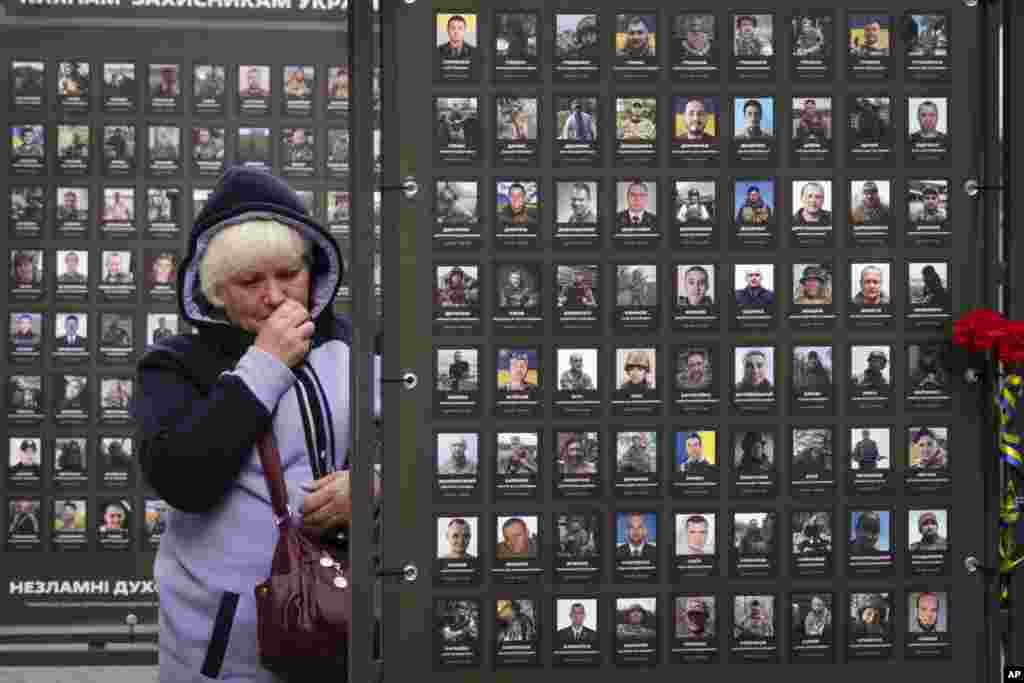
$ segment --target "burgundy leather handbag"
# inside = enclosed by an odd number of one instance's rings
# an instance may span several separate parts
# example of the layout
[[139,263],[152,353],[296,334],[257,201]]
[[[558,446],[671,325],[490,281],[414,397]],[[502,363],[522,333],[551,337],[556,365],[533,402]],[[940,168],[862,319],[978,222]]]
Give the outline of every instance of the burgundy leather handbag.
[[255,588],[258,622],[258,638],[261,663],[268,670],[282,674],[323,666],[323,671],[346,658],[351,617],[351,587],[348,563],[338,548],[310,536],[302,530],[300,522],[292,516],[282,472],[280,454],[273,432],[267,432],[259,442],[259,452],[272,502],[272,507],[280,534],[273,556],[270,576]]

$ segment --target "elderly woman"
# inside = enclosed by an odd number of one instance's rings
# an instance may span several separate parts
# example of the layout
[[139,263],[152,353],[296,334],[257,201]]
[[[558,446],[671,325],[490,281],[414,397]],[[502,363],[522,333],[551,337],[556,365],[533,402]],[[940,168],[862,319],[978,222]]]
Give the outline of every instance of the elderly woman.
[[[308,531],[336,539],[350,519],[350,493],[346,459],[350,437],[349,404],[350,326],[333,312],[332,303],[342,277],[343,260],[328,232],[308,215],[300,198],[289,186],[267,173],[241,167],[229,169],[192,227],[188,256],[177,275],[180,313],[199,333],[173,336],[154,344],[138,364],[140,391],[132,407],[140,428],[140,462],[148,482],[170,507],[154,568],[160,597],[160,682],[181,683],[214,679],[267,683],[281,680],[260,666],[254,587],[267,577],[278,534],[256,443],[270,429],[278,442],[289,502]],[[331,674],[332,680],[345,680],[342,657]]]

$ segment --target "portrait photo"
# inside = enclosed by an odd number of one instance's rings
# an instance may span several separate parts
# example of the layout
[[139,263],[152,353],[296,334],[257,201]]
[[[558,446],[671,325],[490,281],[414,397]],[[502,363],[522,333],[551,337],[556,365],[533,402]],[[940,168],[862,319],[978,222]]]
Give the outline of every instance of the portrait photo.
[[949,216],[949,181],[945,179],[907,179],[907,210],[908,220],[912,223],[934,225],[945,223]]
[[914,634],[947,633],[949,629],[949,600],[947,592],[924,592],[912,591],[907,594],[907,616],[908,632]]
[[891,17],[887,15],[852,13],[848,15],[848,34],[849,54],[854,57],[861,58],[873,58],[886,57],[890,55],[891,23]]
[[478,23],[476,14],[462,14],[438,13],[435,17],[436,34],[435,41],[440,57],[447,60],[462,60],[475,58],[479,43],[478,38]]
[[496,375],[498,390],[502,392],[515,392],[535,390],[539,388],[540,382],[539,354],[537,348],[517,347],[507,347],[497,349],[497,371]]
[[770,14],[735,14],[731,15],[733,30],[733,53],[735,57],[748,59],[771,56],[775,54],[774,47],[774,16]]
[[616,305],[622,307],[652,307],[657,305],[658,301],[657,272],[657,265],[652,264],[648,265],[616,265]]
[[793,226],[831,225],[833,220],[832,205],[833,200],[832,185],[831,180],[794,180],[791,184],[791,201],[795,211],[793,215]]
[[913,144],[926,143],[945,143],[949,136],[949,128],[948,109],[949,99],[945,97],[907,97],[907,105],[909,142]]
[[59,285],[84,285],[88,284],[89,268],[89,252],[85,250],[56,250],[56,265],[57,281]]
[[715,596],[704,595],[698,596],[682,596],[675,598],[675,638],[679,640],[706,641],[712,641],[717,637],[718,629],[718,618]]
[[147,329],[146,333],[147,345],[154,344],[179,333],[179,322],[178,315],[174,313],[147,313],[146,320]]
[[769,140],[775,138],[777,132],[775,118],[775,99],[771,97],[736,97],[733,101],[733,108],[734,116],[733,127],[735,139],[752,142]]
[[239,65],[238,70],[238,93],[241,98],[265,98],[270,96],[271,82],[270,67],[265,65]]
[[871,427],[852,427],[849,432],[850,444],[850,469],[864,471],[887,470],[891,469],[892,463],[890,455],[891,433],[889,428]]
[[735,220],[738,225],[765,225],[771,222],[775,208],[774,181],[768,177],[764,179],[743,179],[735,181],[734,190],[734,200]]
[[949,55],[949,23],[945,14],[937,13],[912,13],[904,16],[904,39],[908,57],[928,58],[945,57]]
[[888,552],[892,551],[891,524],[891,511],[882,509],[859,509],[850,511],[849,524],[849,551],[850,555],[869,553]]
[[833,39],[833,18],[831,13],[824,13],[814,14],[797,12],[791,17],[792,56],[804,59],[824,59],[831,55]]
[[135,219],[135,189],[129,186],[112,188],[108,187],[103,189],[103,206],[101,220],[105,223],[121,223],[132,224]]
[[555,104],[556,112],[556,135],[558,140],[577,143],[595,143],[598,139],[600,124],[599,98],[595,97],[581,96],[556,96]]
[[479,265],[445,265],[435,267],[435,305],[447,308],[480,305],[480,298]]
[[831,346],[795,346],[793,353],[793,363],[792,372],[794,389],[799,392],[818,392],[827,394],[833,390],[833,350]]
[[471,432],[462,432],[458,433],[437,433],[435,450],[436,462],[436,473],[440,476],[476,476],[479,470],[479,434]]
[[290,99],[307,99],[312,98],[316,87],[315,67],[311,65],[285,65],[283,69],[283,79],[285,98]]
[[479,390],[479,351],[473,347],[462,349],[436,349],[436,356],[437,390],[451,392],[470,392]]
[[949,275],[949,263],[945,261],[933,261],[929,262],[908,262],[908,292],[911,305],[916,306],[949,310],[952,305],[952,293]]
[[675,266],[677,305],[684,307],[694,307],[713,306],[715,301],[716,266],[712,264],[680,264]]
[[596,348],[557,348],[556,353],[556,370],[558,374],[558,390],[573,392],[598,391],[599,369],[598,355],[600,351]]
[[615,51],[617,58],[632,60],[656,57],[657,18],[656,14],[616,14]]
[[673,101],[673,136],[674,140],[681,143],[702,144],[712,144],[716,142],[720,134],[721,114],[719,97],[709,96],[689,95],[691,96],[674,96]]
[[87,337],[89,333],[89,314],[85,312],[68,313],[63,311],[56,314],[55,329],[56,343],[58,347],[67,348],[76,348],[84,350],[88,348]]
[[656,431],[624,431],[615,433],[616,455],[616,465],[618,473],[629,475],[644,475],[655,474],[659,471],[658,462],[658,436]]
[[792,102],[792,139],[797,145],[802,146],[814,143],[824,145],[832,139],[832,97],[793,97]]
[[534,560],[538,559],[540,552],[540,540],[538,516],[534,515],[525,515],[509,516],[497,515],[495,525],[495,559],[499,561]]
[[437,518],[437,535],[436,546],[438,559],[459,561],[478,558],[479,554],[478,549],[478,536],[479,518],[474,516],[460,517],[449,517],[443,516]]
[[443,224],[472,224],[477,222],[479,218],[479,190],[477,181],[436,180],[436,203],[435,214],[437,222]]
[[891,270],[892,264],[888,262],[867,263],[861,262],[853,262],[850,266],[850,290],[853,303],[862,306],[879,306],[889,304],[891,300],[890,295],[892,282],[891,277]]
[[949,428],[941,426],[918,426],[909,428],[908,433],[908,468],[915,470],[941,470],[950,468],[949,445]]
[[737,392],[748,392],[771,391],[775,383],[774,346],[760,346],[758,347],[735,347],[734,352],[734,368],[735,388]]
[[615,368],[616,388],[621,391],[647,391],[655,389],[657,384],[657,350],[653,348],[616,348],[615,353]]
[[689,346],[679,350],[676,355],[675,388],[680,391],[689,392],[712,391],[714,377],[714,367],[712,349],[708,347],[698,346]]
[[675,556],[693,556],[716,555],[716,513],[709,512],[701,513],[675,513]]
[[496,450],[495,471],[498,476],[518,476],[537,475],[539,466],[539,435],[535,432],[499,432],[496,436]]
[[193,70],[193,99],[198,102],[219,100],[223,98],[226,90],[227,70],[224,65],[212,64],[195,64]]
[[850,180],[850,223],[855,226],[888,225],[891,219],[892,207],[891,180],[872,179],[868,180]]
[[620,97],[615,100],[616,114],[616,138],[623,142],[653,142],[657,136],[657,99],[652,97],[645,98],[641,97],[624,98]]
[[733,272],[733,284],[737,306],[767,306],[775,303],[774,264],[767,263],[765,264],[735,264]]
[[600,438],[597,432],[557,432],[556,437],[557,444],[556,463],[558,473],[563,476],[596,475],[600,470]]
[[556,181],[557,222],[564,224],[570,224],[592,225],[598,222],[599,209],[598,198],[598,181]]
[[555,36],[554,47],[556,59],[563,61],[583,61],[596,62],[600,59],[601,49],[601,35],[599,25],[599,15],[594,13],[555,12]]
[[717,216],[716,199],[716,184],[714,180],[700,181],[683,180],[674,182],[674,198],[675,218],[678,224],[708,224]]

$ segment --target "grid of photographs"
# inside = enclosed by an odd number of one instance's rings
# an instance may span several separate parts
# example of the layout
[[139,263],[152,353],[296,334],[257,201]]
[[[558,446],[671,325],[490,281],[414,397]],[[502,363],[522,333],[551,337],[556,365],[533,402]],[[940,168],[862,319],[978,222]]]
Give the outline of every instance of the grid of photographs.
[[432,206],[431,273],[433,480],[437,667],[642,665],[676,663],[939,659],[951,657],[951,530],[954,444],[963,443],[946,328],[961,303],[957,251],[967,235],[953,229],[955,165],[973,142],[952,133],[963,106],[954,96],[952,8],[687,10],[656,4],[646,8],[434,11]]
[[[0,520],[6,527],[5,551],[154,551],[164,528],[165,504],[146,488],[139,469],[130,401],[137,388],[134,366],[146,348],[189,328],[180,318],[177,303],[177,270],[186,252],[190,227],[223,171],[233,164],[264,168],[286,179],[303,196],[309,212],[329,228],[348,262],[350,255],[349,133],[350,69],[346,63],[216,60],[82,58],[76,54],[28,56],[21,54],[6,61],[10,73],[8,180],[0,193],[9,213],[4,252],[7,259],[4,432],[9,454],[0,485]],[[376,171],[380,170],[379,69],[374,78]],[[335,301],[339,310],[347,310],[352,294],[346,279]],[[375,287],[380,302],[379,223]]]

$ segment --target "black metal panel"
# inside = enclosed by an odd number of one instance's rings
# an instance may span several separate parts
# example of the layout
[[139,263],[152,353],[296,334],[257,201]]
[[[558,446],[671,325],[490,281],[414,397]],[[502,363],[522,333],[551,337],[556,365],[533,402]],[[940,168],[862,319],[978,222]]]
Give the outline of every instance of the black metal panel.
[[[415,211],[403,211],[398,283],[403,303],[398,323],[402,361],[414,362],[421,387],[402,396],[401,458],[408,503],[402,506],[402,547],[413,549],[421,568],[435,566],[439,543],[438,517],[474,516],[482,575],[477,585],[439,586],[437,569],[420,579],[434,587],[402,598],[403,622],[398,628],[406,659],[421,671],[436,661],[435,599],[479,599],[480,665],[433,674],[449,680],[510,680],[519,674],[499,663],[494,651],[496,599],[534,599],[541,621],[539,667],[528,674],[545,681],[565,677],[553,665],[556,598],[598,598],[602,653],[591,675],[605,681],[624,674],[612,655],[614,598],[657,596],[658,668],[630,673],[648,680],[669,680],[692,670],[671,663],[672,598],[679,592],[706,592],[724,603],[719,662],[716,675],[777,676],[781,665],[789,680],[861,680],[866,676],[885,681],[924,675],[934,680],[984,680],[987,605],[982,582],[961,569],[964,554],[987,545],[977,532],[992,519],[979,502],[986,491],[983,466],[971,453],[988,449],[984,399],[955,377],[951,403],[935,411],[903,400],[910,383],[906,345],[944,339],[947,329],[909,326],[908,262],[946,260],[953,291],[952,315],[990,301],[980,277],[987,252],[982,207],[961,193],[963,180],[982,173],[990,121],[977,125],[977,106],[992,95],[981,82],[988,69],[983,42],[990,36],[982,12],[956,1],[930,4],[949,13],[952,30],[951,81],[945,84],[911,83],[907,75],[908,57],[897,49],[886,79],[872,83],[848,77],[847,20],[858,8],[828,9],[837,53],[830,81],[793,83],[789,51],[776,57],[777,75],[766,80],[733,78],[724,53],[721,72],[702,84],[673,80],[668,32],[679,5],[653,2],[636,9],[608,2],[429,3],[400,4],[395,21],[401,171],[416,175],[422,192]],[[833,570],[820,579],[797,579],[789,569],[789,534],[773,578],[732,578],[726,551],[710,576],[677,580],[671,569],[674,513],[706,511],[719,515],[718,533],[729,538],[732,512],[760,508],[774,513],[788,531],[792,511],[822,507],[834,513],[836,546],[847,546],[851,510],[874,506],[894,512],[895,566],[891,578],[857,578],[846,569],[847,550],[836,550]],[[774,96],[776,119],[789,129],[793,98],[831,96],[837,160],[824,167],[798,167],[787,145],[780,145],[778,165],[742,167],[725,146],[720,160],[687,167],[672,165],[669,116],[675,95],[719,96],[727,128],[733,126],[733,100]],[[830,262],[839,275],[834,328],[801,329],[781,313],[766,326],[733,324],[728,292],[710,328],[674,331],[668,322],[674,264],[776,264],[776,291],[791,293],[791,265]],[[776,494],[761,500],[742,498],[727,466],[720,486],[703,501],[673,498],[667,473],[674,432],[684,429],[718,429],[720,454],[732,447],[734,435],[753,429],[772,432],[785,458]],[[910,97],[947,97],[952,149],[946,161],[913,160],[902,144],[894,144],[891,161],[855,169],[844,162],[849,95],[891,94],[899,136],[908,134]],[[604,481],[612,481],[613,435],[620,430],[657,433],[661,467],[654,496],[627,498],[627,486],[601,484],[597,498],[570,502],[558,497],[552,482],[556,431],[596,432],[601,436]],[[862,415],[849,410],[849,382],[839,380],[834,413],[799,415],[788,391],[794,345],[834,346],[834,377],[851,377],[849,345],[891,346],[896,392],[886,409]],[[855,243],[846,229],[851,180],[888,179],[896,216],[906,216],[909,180],[947,180],[953,228],[949,243],[904,239],[904,220],[893,221],[888,244]],[[604,554],[597,581],[574,587],[554,578],[555,516],[582,507],[597,509]],[[851,594],[884,588],[892,592],[897,633],[890,664],[863,661],[844,667],[850,626],[846,602]],[[906,659],[909,590],[926,585],[952,594],[953,665]],[[835,592],[836,666],[791,664],[790,592]],[[752,664],[732,672],[744,655],[729,650],[732,596],[757,592],[778,598],[779,664]],[[599,14],[601,67],[593,83],[559,83],[552,73],[555,11]],[[556,264],[601,264],[603,279],[598,294],[606,303],[595,335],[571,336],[555,327]],[[614,513],[637,509],[658,514],[661,569],[652,580],[627,583],[613,573]],[[712,346],[721,360],[715,374],[721,408],[691,417],[674,412],[670,352],[686,344]],[[908,470],[907,428],[927,424],[951,427],[952,493],[908,494],[900,477]],[[675,179],[719,180],[718,242],[678,247],[668,215],[676,208],[666,199]],[[798,498],[789,479],[791,428],[834,427],[835,495]],[[438,285],[434,265],[475,265],[481,284],[481,330],[456,335],[455,324],[437,332],[430,291]],[[599,139],[606,141],[592,164],[556,166],[555,102],[559,95],[598,96]],[[777,177],[779,230],[767,247],[729,239],[735,180],[761,176]],[[565,417],[555,411],[556,348],[591,348],[604,354],[596,367],[602,411],[587,418]],[[613,410],[614,347],[658,349],[659,411],[634,417]],[[657,264],[659,310],[653,330],[624,332],[611,324],[615,264]],[[775,345],[779,404],[767,412],[741,412],[729,402],[733,348]],[[479,411],[459,417],[439,417],[433,404],[439,346],[479,349]],[[497,12],[536,11],[540,27],[538,73],[519,82],[495,81]],[[494,275],[506,262],[539,266],[542,322],[527,333],[498,329]],[[478,160],[457,166],[436,157],[434,97],[477,97],[481,137]],[[541,386],[537,411],[529,417],[495,413],[498,347],[539,349]],[[934,578],[908,578],[909,512],[932,506],[950,511],[953,549],[949,566]],[[852,429],[890,427],[896,487],[878,496],[863,494],[846,483]],[[595,244],[560,249],[555,242],[556,181],[597,181],[600,235]],[[516,515],[539,517],[542,578],[509,586],[499,582],[495,569],[513,569],[493,556],[500,540],[496,518]],[[478,499],[440,499],[435,482],[437,432],[479,434]],[[435,240],[436,181],[478,181],[480,244],[459,250],[459,239]],[[533,498],[509,499],[495,484],[498,433],[539,434],[540,483]],[[631,165],[615,158],[613,118],[615,98],[654,100],[658,109],[655,159]],[[614,73],[612,36],[616,13],[656,15],[659,76],[645,83],[646,63],[636,65],[629,80]],[[854,329],[850,263],[857,260],[892,263],[893,319],[882,326]],[[614,183],[633,178],[655,181],[659,191],[660,237],[621,241],[612,237],[618,198]],[[792,180],[832,180],[834,235],[806,246],[790,234]],[[540,241],[498,238],[496,182],[538,180]],[[539,132],[536,160],[515,163],[512,146],[495,147],[499,97],[537,97]],[[480,59],[466,72],[452,61],[450,73],[468,74],[465,81],[438,82],[435,59],[444,31],[434,13],[472,15],[470,36]],[[734,11],[773,16],[778,36],[788,36],[792,2],[763,8],[693,8],[713,12],[729,37]],[[920,6],[898,3],[876,13],[891,15],[895,45],[902,16]],[[716,277],[717,294],[737,288],[730,274]],[[858,74],[871,73],[872,63],[857,60]],[[788,298],[780,312],[795,312]]]

